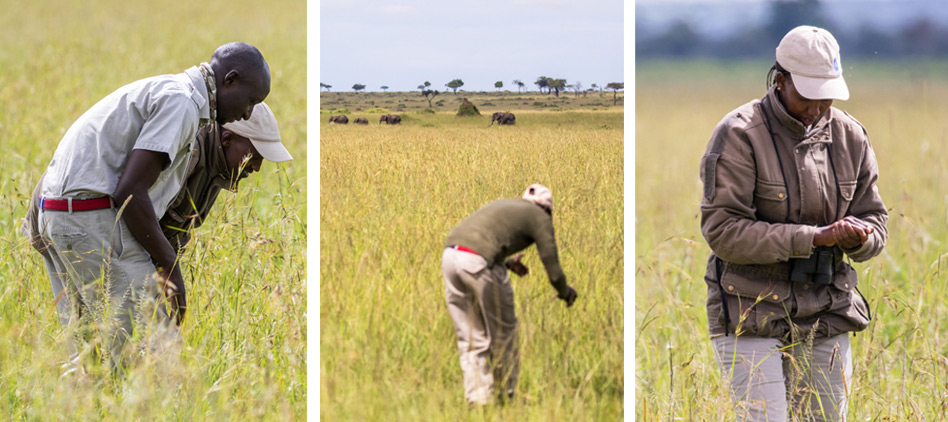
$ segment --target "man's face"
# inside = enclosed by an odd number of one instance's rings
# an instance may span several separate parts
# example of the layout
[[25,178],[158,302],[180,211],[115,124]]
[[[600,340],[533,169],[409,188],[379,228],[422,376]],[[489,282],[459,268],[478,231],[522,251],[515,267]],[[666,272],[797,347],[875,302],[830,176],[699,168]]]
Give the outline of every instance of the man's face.
[[792,77],[786,77],[782,74],[778,74],[776,79],[779,90],[778,95],[788,114],[800,121],[806,126],[813,124],[820,116],[828,110],[833,103],[833,99],[826,99],[822,100],[805,98],[797,91],[792,81]]
[[235,186],[243,179],[252,173],[260,170],[263,160],[263,158],[255,148],[249,139],[227,130],[223,129],[221,133],[221,144],[224,151],[225,158],[231,177],[231,183]]
[[249,119],[255,105],[261,102],[268,96],[270,89],[269,77],[262,76],[254,78],[241,75],[234,71],[230,71],[224,78],[222,83],[217,92],[217,122],[222,125],[231,122],[244,119]]

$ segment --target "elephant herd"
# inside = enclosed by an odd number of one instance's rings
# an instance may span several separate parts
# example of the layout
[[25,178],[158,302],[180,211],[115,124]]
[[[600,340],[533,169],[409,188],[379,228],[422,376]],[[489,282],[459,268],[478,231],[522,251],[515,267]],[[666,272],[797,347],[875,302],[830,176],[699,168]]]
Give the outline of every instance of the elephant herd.
[[[513,113],[505,112],[495,112],[492,116],[490,126],[492,126],[495,121],[500,125],[515,125],[515,116]],[[402,118],[398,115],[390,114],[385,114],[380,117],[379,124],[384,122],[391,125],[400,124]],[[346,115],[335,115],[329,117],[329,123],[344,124],[348,124],[349,120]],[[356,118],[352,121],[356,124],[368,124],[368,120],[365,118]]]
[[[399,115],[387,114],[381,116],[379,123],[385,122],[389,124],[398,124],[401,122],[401,118]],[[350,119],[345,115],[333,115],[335,116],[330,116],[328,121],[329,123],[344,124],[348,124]],[[352,123],[358,124],[362,124],[366,125],[369,123],[367,118],[355,118]]]

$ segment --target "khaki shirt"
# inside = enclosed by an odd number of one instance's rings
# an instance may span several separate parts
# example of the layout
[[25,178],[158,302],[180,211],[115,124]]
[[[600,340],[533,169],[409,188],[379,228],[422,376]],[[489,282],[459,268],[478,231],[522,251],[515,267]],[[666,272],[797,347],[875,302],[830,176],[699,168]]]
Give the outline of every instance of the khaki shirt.
[[[882,252],[887,236],[887,211],[877,189],[878,166],[863,125],[844,112],[833,107],[809,129],[788,114],[771,88],[763,99],[751,101],[726,115],[715,129],[701,162],[700,170],[704,188],[700,209],[702,233],[713,251],[706,278],[709,290],[708,309],[711,336],[734,333],[741,318],[746,318],[739,331],[766,337],[782,337],[797,331],[815,329],[817,337],[861,330],[868,324],[868,306],[856,290],[856,272],[845,262],[838,263],[832,284],[794,283],[789,280],[789,259],[810,257],[815,229],[852,215],[870,224],[874,230],[862,246],[854,250],[836,248],[839,258],[844,254],[857,263],[871,258]],[[726,329],[720,295],[722,291],[728,297],[728,325]],[[722,259],[720,276],[714,262],[715,257]],[[747,310],[754,310],[749,322]]]
[[209,96],[205,82],[196,66],[178,74],[157,76],[140,80],[121,87],[98,102],[78,118],[67,131],[58,145],[44,176],[41,195],[45,198],[72,198],[112,196],[132,150],[139,149],[168,154],[169,162],[147,191],[156,215],[163,215],[169,203],[180,190],[184,182],[192,144],[199,129],[209,121]]

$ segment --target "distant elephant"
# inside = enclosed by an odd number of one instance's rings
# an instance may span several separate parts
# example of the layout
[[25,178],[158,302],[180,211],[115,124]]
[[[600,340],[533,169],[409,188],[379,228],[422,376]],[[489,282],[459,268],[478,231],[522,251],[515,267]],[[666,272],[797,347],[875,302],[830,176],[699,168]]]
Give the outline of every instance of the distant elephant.
[[369,123],[367,119],[365,118],[355,118],[353,122],[353,123],[358,124],[364,124],[364,125]]
[[347,124],[349,120],[347,116],[345,115],[337,115],[333,116],[330,116],[329,121],[329,123]]
[[513,113],[505,112],[495,112],[492,116],[491,123],[491,127],[496,120],[499,125],[515,125],[515,116]]
[[392,125],[396,124],[400,124],[401,120],[401,118],[399,115],[387,114],[386,115],[382,115],[380,118],[379,124],[383,123],[381,122],[385,122],[388,124]]

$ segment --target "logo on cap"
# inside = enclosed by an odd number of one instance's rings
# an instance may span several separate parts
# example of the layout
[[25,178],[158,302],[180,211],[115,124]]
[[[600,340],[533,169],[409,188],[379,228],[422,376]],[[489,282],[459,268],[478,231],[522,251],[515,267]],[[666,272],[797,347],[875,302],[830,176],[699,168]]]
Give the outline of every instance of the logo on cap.
[[833,67],[835,71],[839,71],[840,70],[838,60],[838,58],[834,58],[833,61]]

